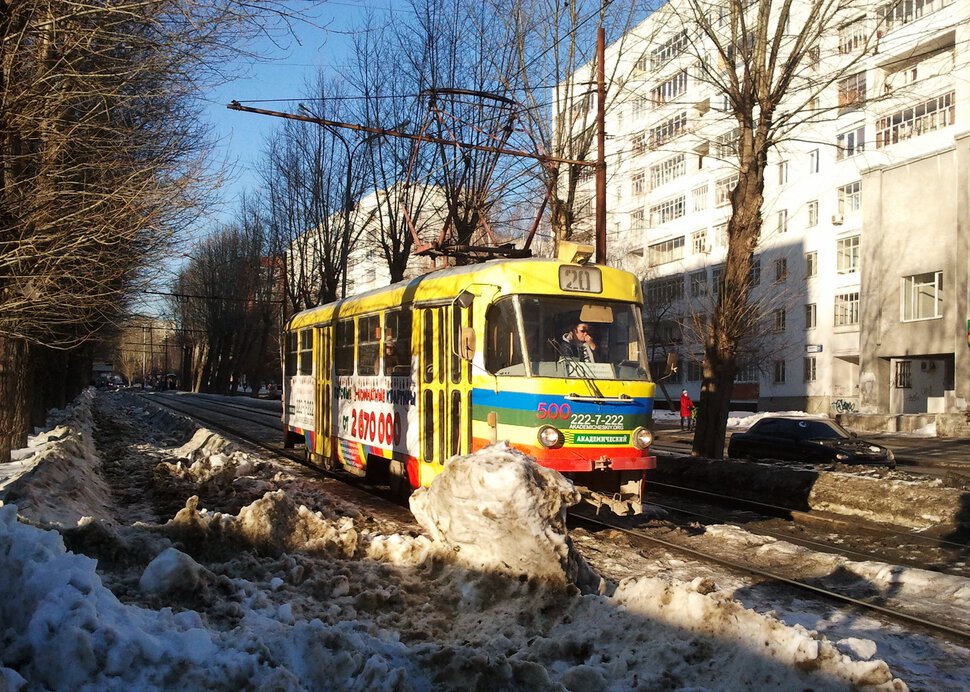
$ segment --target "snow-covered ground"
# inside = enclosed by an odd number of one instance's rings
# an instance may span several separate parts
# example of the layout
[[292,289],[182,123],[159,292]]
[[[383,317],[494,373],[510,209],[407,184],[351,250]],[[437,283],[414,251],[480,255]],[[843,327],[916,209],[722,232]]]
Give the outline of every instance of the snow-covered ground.
[[[511,689],[515,690],[964,689],[970,686],[970,655],[966,649],[837,607],[820,608],[669,553],[643,557],[591,535],[566,533],[564,511],[578,497],[569,482],[502,445],[453,461],[435,484],[412,495],[411,509],[423,529],[369,516],[303,470],[247,453],[208,430],[195,431],[123,394],[97,396],[88,391],[71,409],[52,415],[50,431],[39,433],[0,474],[0,689],[359,690]],[[873,586],[937,594],[944,607],[970,609],[970,586],[964,580],[866,563]],[[825,569],[831,558],[753,536],[733,527],[708,528],[714,540],[735,541],[740,552],[789,551],[816,569]]]

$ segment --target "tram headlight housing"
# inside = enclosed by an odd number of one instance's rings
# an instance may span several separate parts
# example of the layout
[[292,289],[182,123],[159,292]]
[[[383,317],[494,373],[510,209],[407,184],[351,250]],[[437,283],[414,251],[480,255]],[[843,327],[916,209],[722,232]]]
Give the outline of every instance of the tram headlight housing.
[[640,449],[646,449],[650,447],[655,439],[651,429],[640,427],[634,431],[632,438],[634,446]]
[[539,428],[537,436],[539,443],[544,447],[550,449],[555,449],[561,447],[564,442],[564,437],[560,430],[550,425],[545,425]]

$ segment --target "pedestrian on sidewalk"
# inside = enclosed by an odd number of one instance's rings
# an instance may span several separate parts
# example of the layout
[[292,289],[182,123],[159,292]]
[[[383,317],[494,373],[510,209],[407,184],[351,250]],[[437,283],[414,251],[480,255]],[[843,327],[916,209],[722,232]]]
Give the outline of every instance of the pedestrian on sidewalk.
[[692,411],[695,406],[694,402],[690,398],[686,389],[683,389],[680,400],[680,416],[681,430],[685,430],[690,431],[692,428]]

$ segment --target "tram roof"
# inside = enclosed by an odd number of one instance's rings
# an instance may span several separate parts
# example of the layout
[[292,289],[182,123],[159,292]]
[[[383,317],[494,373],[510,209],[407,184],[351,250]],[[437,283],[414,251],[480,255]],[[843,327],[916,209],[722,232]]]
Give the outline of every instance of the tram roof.
[[[305,310],[293,316],[289,323],[290,328],[300,328],[333,318],[335,313],[345,317],[373,312],[385,308],[416,303],[439,304],[452,302],[458,294],[467,289],[478,295],[486,294],[490,298],[511,293],[564,295],[558,284],[559,266],[582,266],[552,258],[528,258],[524,259],[498,259],[480,263],[439,269],[395,284],[377,288],[330,303]],[[642,302],[642,291],[639,280],[632,274],[618,268],[589,264],[601,271],[603,291],[596,293],[567,293],[571,295],[602,299]],[[540,266],[544,271],[534,273]]]

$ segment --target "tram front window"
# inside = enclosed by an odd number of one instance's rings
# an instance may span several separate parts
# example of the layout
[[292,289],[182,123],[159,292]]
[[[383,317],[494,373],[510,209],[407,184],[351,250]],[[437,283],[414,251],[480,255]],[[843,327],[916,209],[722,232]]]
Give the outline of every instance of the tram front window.
[[525,376],[633,380],[642,380],[649,377],[645,359],[639,307],[628,303],[536,296],[513,296],[498,302],[489,312],[487,326],[486,365],[494,374]]

